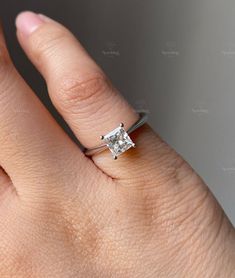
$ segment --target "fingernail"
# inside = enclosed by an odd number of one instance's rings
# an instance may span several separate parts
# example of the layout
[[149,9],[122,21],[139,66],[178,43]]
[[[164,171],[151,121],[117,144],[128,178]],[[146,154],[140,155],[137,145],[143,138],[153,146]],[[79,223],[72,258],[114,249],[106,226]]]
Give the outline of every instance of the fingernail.
[[43,18],[39,16],[39,15],[29,11],[27,11],[19,14],[16,19],[16,26],[17,28],[23,35],[28,36],[35,31],[38,27],[44,23],[44,22]]

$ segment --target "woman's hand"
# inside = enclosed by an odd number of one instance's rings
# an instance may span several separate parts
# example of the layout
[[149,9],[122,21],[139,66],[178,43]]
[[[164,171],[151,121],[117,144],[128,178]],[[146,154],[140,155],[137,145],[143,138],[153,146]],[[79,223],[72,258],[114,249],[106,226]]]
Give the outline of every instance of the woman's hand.
[[[114,162],[108,150],[88,158],[83,153],[58,125],[17,72],[9,58],[4,42],[1,34],[0,45],[0,162],[2,167],[0,179],[0,277],[38,277],[42,278],[95,277],[235,277],[235,231],[218,204],[203,182],[184,160],[160,139],[149,126],[145,125],[132,134],[137,147],[127,151]],[[25,52],[46,80],[50,96],[55,106],[69,125],[80,142],[88,148],[100,143],[99,135],[107,133],[123,121],[127,127],[135,122],[138,116],[112,85],[108,79],[69,31],[56,22],[41,15],[26,12],[21,14],[16,21],[18,39]]]

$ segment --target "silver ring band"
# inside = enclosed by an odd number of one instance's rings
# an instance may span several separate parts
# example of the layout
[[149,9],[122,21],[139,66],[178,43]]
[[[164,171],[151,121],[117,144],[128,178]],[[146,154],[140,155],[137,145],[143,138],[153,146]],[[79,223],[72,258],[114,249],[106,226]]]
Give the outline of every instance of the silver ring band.
[[[99,145],[89,149],[85,149],[84,152],[86,156],[91,156],[97,153],[99,153],[109,148],[113,155],[113,158],[116,159],[119,154],[123,153],[128,149],[131,147],[135,147],[135,145],[128,135],[140,127],[146,122],[148,117],[147,113],[143,112],[139,112],[139,118],[126,132],[124,129],[124,124],[121,123],[120,126],[106,135],[105,136],[101,136],[101,139],[105,141],[106,142]],[[115,137],[115,138],[117,142],[115,142],[113,138]],[[119,144],[118,146],[118,141],[122,143]]]

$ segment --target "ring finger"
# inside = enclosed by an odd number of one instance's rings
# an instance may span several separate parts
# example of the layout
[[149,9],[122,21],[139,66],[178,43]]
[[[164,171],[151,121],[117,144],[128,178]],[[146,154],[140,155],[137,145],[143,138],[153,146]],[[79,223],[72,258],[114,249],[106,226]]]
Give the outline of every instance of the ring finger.
[[[89,56],[81,45],[68,30],[58,23],[44,16],[29,12],[23,12],[18,17],[16,21],[18,38],[24,50],[31,60],[39,70],[46,80],[51,98],[54,104],[70,126],[79,140],[86,148],[90,148],[100,143],[100,135],[106,134],[118,126],[122,121],[128,128],[138,119],[138,115],[113,86],[103,72]],[[104,151],[101,155],[95,155],[93,159],[104,171],[112,176],[118,176],[121,168],[126,172],[125,162],[129,163],[132,156],[141,152],[139,146],[137,150],[133,150],[127,155],[125,154],[115,165],[118,172],[115,173],[110,165],[110,154]],[[136,135],[136,140],[141,142],[141,136]]]

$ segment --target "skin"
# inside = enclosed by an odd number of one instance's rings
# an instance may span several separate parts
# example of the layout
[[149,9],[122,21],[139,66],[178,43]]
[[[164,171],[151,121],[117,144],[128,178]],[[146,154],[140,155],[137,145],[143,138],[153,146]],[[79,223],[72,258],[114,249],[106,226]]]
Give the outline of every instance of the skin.
[[[0,277],[34,277],[39,278],[56,277],[181,277],[235,277],[235,231],[218,203],[202,180],[180,156],[158,137],[147,124],[133,133],[132,138],[137,147],[132,149],[113,161],[108,150],[88,158],[58,125],[17,72],[10,60],[1,31],[0,46],[0,164],[2,168],[0,172]],[[67,29],[51,19],[28,12],[23,12],[16,20],[18,40],[27,55],[45,79],[52,102],[69,125],[83,146],[90,147],[100,142],[99,135],[104,134],[117,127],[122,121],[127,127],[137,120],[137,115],[87,53],[81,45]]]

